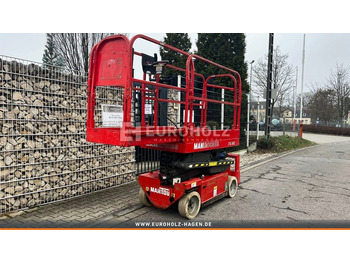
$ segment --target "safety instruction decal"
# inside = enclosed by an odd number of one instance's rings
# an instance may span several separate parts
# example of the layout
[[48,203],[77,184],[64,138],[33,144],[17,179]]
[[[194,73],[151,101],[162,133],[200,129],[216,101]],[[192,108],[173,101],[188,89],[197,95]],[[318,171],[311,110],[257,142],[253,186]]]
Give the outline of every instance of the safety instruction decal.
[[123,107],[120,105],[115,105],[103,104],[102,107],[102,126],[105,127],[122,127],[123,121]]

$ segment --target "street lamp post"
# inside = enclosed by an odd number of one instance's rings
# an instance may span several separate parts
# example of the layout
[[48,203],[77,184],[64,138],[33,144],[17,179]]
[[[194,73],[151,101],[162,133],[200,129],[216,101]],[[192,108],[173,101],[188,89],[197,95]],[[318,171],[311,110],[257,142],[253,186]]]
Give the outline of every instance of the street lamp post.
[[259,97],[258,95],[257,110],[257,140],[259,140],[259,129],[261,128],[259,128],[260,114],[259,116],[260,112],[260,106]]
[[251,95],[252,79],[252,65],[254,62],[254,61],[253,59],[250,63],[251,67],[250,74],[250,89],[247,99],[248,100],[247,107],[247,150],[249,146],[249,125],[250,111]]

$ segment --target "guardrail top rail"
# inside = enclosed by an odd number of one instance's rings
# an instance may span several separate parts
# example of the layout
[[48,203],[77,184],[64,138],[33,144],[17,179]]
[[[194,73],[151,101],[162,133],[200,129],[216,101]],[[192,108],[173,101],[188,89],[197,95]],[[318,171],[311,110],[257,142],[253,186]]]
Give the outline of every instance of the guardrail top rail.
[[[143,35],[136,35],[130,40],[122,35],[106,37],[91,50],[88,87],[87,141],[122,146],[138,146],[182,153],[189,153],[208,150],[235,146],[239,144],[240,111],[241,103],[241,79],[238,72],[197,55],[188,53],[162,42]],[[182,67],[172,65],[167,61],[157,61],[157,57],[146,62],[151,71],[143,70],[143,79],[134,78],[134,64],[137,57],[151,57],[134,49],[134,43],[138,38],[186,57],[186,65]],[[122,105],[111,105],[108,114],[102,110],[103,117],[106,121],[101,127],[97,127],[95,122],[96,98],[96,90],[100,87],[110,87],[123,90]],[[229,128],[216,130],[210,129],[207,124],[207,117],[209,104],[217,104],[223,107],[230,107],[232,123]],[[182,120],[177,124],[160,126],[158,116],[163,113],[162,103],[176,105],[178,110],[183,109]],[[185,74],[185,86],[175,85],[161,80],[165,67],[174,70],[181,74]],[[196,61],[218,68],[222,74],[203,76],[195,71],[195,65]],[[141,120],[139,126],[133,126],[133,117],[135,109],[133,105],[133,92],[137,92],[142,95],[140,101]],[[232,101],[225,101],[221,95],[218,99],[208,97],[209,89],[213,92],[225,92],[232,94]],[[179,99],[159,97],[160,89],[170,90],[179,94]],[[146,121],[145,114],[146,106],[150,110],[149,104],[151,104],[153,123]],[[195,125],[193,120],[195,108],[200,114],[200,125]],[[201,95],[195,92],[195,78],[201,82]],[[224,79],[229,85],[214,84],[216,79]]]

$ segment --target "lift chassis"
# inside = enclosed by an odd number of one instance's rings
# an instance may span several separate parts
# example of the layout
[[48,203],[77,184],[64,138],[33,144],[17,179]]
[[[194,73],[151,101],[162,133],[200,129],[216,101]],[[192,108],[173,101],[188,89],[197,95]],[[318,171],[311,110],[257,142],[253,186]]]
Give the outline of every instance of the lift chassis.
[[[118,35],[105,38],[91,50],[88,86],[87,141],[126,147],[135,146],[161,150],[160,169],[139,175],[138,180],[140,185],[139,198],[143,205],[165,209],[177,203],[180,215],[190,219],[196,217],[202,205],[207,204],[225,196],[234,197],[237,191],[240,180],[239,155],[227,153],[228,149],[239,145],[241,96],[241,76],[235,71],[199,56],[188,53],[169,45],[143,35],[137,35],[130,40],[124,36]],[[187,59],[183,67],[174,66],[169,61],[161,60],[134,50],[134,42],[139,39],[149,42],[176,53]],[[106,88],[119,92],[119,104],[111,104],[107,98],[105,104],[97,105],[98,90]],[[204,63],[220,70],[221,74],[206,76],[195,72],[195,63]],[[134,62],[141,56],[143,79],[134,77]],[[208,119],[215,116],[214,109],[221,114],[221,125],[210,128]],[[183,77],[185,81],[178,81],[175,85],[172,77],[166,72],[170,69],[178,72],[179,77]],[[170,110],[176,111],[176,119],[168,117]],[[102,105],[102,121],[98,120],[100,107]],[[230,125],[224,127],[224,114]],[[165,97],[160,94],[169,93],[173,94]],[[162,116],[166,124],[160,122]],[[105,108],[111,111],[105,113]]]

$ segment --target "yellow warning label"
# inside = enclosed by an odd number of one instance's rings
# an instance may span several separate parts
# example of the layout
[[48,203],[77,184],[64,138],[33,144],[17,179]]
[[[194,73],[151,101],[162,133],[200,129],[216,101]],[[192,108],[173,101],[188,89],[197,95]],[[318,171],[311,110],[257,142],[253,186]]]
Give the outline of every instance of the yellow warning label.
[[215,197],[217,194],[217,186],[214,186],[213,196]]

